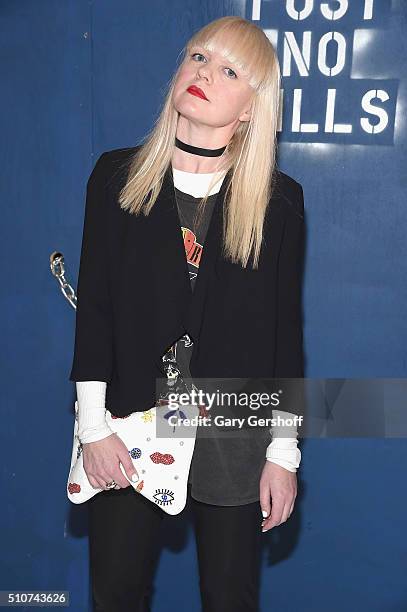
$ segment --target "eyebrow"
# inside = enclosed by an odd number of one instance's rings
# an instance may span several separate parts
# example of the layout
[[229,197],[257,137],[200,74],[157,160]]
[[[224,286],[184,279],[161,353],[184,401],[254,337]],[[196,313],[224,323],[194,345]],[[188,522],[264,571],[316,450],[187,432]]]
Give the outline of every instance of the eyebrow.
[[[241,72],[240,68],[230,61],[225,57],[220,54],[219,54],[222,60],[226,62],[232,66],[235,71]],[[194,45],[190,48],[190,52],[191,51],[198,49],[203,51],[204,53],[202,54],[207,54],[211,55],[211,52],[199,45]]]
[[192,46],[190,50],[192,50],[190,51],[198,49],[200,50],[210,54],[210,52],[205,49],[205,48],[198,45],[193,45],[195,46]]

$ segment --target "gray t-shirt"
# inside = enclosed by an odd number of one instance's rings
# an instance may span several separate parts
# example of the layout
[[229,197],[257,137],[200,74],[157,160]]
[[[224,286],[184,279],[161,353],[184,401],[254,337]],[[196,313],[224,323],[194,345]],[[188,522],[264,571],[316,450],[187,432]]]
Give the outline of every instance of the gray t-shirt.
[[[198,426],[193,456],[188,481],[191,485],[191,494],[194,499],[207,503],[222,506],[244,505],[259,500],[259,481],[266,459],[266,449],[272,439],[267,429],[252,428],[252,432],[231,437],[219,436],[219,431],[216,426],[204,427]],[[194,216],[200,200],[175,188],[176,196],[192,289],[193,290],[197,276],[206,236],[215,202],[218,194],[209,196],[199,224],[194,233]],[[185,346],[184,340],[176,339],[176,362],[183,378],[191,378],[189,366],[193,346]]]

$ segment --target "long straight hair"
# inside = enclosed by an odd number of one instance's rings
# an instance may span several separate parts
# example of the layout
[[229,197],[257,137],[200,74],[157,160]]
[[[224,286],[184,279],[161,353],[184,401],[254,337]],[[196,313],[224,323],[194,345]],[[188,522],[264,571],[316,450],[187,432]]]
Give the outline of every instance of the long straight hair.
[[[119,195],[120,206],[131,213],[148,215],[156,200],[162,186],[165,173],[171,162],[174,150],[178,118],[178,113],[172,103],[173,90],[181,66],[191,48],[197,45],[211,52],[215,50],[237,66],[246,76],[254,91],[250,120],[239,124],[218,163],[216,171],[226,173],[232,169],[226,188],[223,212],[223,236],[222,245],[224,257],[246,268],[251,256],[253,270],[257,268],[263,237],[263,228],[266,211],[274,188],[274,172],[276,164],[277,136],[280,90],[280,69],[276,52],[264,32],[252,22],[237,16],[226,16],[211,22],[192,36],[182,51],[182,61],[169,83],[168,91],[163,103],[162,109],[153,127],[129,161],[127,180]],[[222,175],[215,175],[204,197],[200,200],[198,209],[202,211],[212,187]]]

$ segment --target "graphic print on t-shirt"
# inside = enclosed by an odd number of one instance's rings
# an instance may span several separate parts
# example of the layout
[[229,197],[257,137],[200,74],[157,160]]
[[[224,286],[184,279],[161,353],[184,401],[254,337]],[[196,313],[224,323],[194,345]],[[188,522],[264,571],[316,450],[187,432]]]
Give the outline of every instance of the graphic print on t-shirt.
[[188,267],[190,279],[192,282],[197,276],[197,270],[199,266],[202,255],[203,249],[203,245],[198,242],[196,235],[193,231],[186,227],[182,226],[181,227]]

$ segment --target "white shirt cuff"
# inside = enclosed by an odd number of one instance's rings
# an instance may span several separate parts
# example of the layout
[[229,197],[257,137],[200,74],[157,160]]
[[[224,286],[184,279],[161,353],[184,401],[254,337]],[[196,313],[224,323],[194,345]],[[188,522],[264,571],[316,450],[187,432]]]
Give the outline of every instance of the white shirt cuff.
[[[272,441],[266,449],[266,459],[283,467],[292,472],[296,472],[301,462],[301,450],[297,447],[298,443],[297,435],[298,437],[297,426],[294,421],[293,425],[281,424],[273,426],[270,430],[272,437]],[[279,410],[273,410],[273,418],[288,419],[292,419],[297,415]]]
[[105,414],[106,410],[105,405],[105,400],[107,383],[102,381],[81,381],[76,383],[78,407],[78,436],[81,443],[86,443],[98,441],[114,433],[106,423]]

